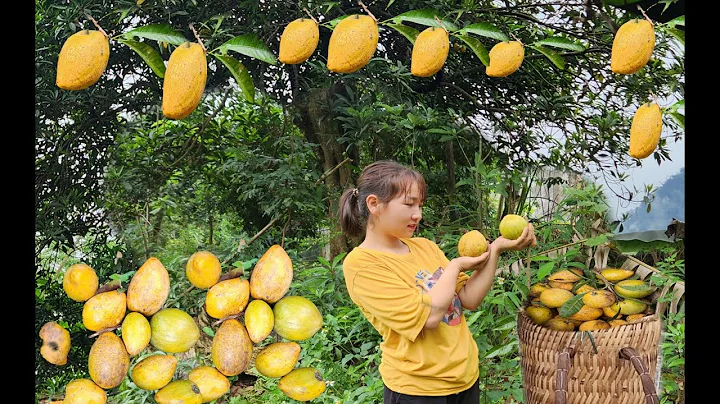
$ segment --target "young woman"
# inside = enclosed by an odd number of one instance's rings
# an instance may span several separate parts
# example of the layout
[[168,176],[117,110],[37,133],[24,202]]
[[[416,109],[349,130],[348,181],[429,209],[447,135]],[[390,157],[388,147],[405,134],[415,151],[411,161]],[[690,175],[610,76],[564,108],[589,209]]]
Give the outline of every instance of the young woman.
[[463,309],[476,310],[492,286],[500,252],[537,245],[533,227],[530,223],[517,240],[511,240],[500,237],[490,243],[487,252],[477,257],[461,257],[448,260],[437,244],[427,238],[412,237],[422,217],[422,207],[426,198],[426,182],[419,172],[393,161],[384,160],[373,163],[364,168],[357,182],[357,188],[345,190],[340,199],[339,216],[341,227],[348,235],[365,238],[344,259],[343,268],[349,296],[382,337],[380,347],[382,354],[379,370],[384,384],[384,403],[463,404],[479,404],[479,366],[478,349],[465,320]]

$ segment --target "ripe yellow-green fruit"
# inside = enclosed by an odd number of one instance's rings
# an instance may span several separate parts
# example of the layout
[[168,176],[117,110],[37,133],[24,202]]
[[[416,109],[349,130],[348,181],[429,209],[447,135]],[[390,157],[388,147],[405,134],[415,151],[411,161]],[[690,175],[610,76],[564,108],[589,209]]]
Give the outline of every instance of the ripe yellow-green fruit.
[[602,276],[606,279],[611,282],[615,282],[623,280],[628,278],[636,273],[632,270],[620,268],[606,268],[599,271]]
[[151,334],[150,344],[157,349],[166,353],[180,353],[185,352],[194,346],[200,336],[199,328],[192,317],[186,312],[177,308],[165,308],[160,310],[150,318]]
[[657,288],[642,280],[636,279],[627,279],[615,283],[614,288],[615,291],[619,296],[627,298],[643,298],[653,293]]
[[166,301],[170,290],[170,279],[167,271],[159,259],[155,257],[151,257],[146,260],[132,277],[128,285],[127,292],[127,306],[130,311],[138,312],[148,317],[152,316],[162,308]]
[[596,289],[594,287],[588,284],[583,284],[574,291],[575,294],[578,295],[589,292]]
[[105,404],[107,401],[107,395],[105,391],[91,380],[86,378],[79,378],[71,381],[65,386],[65,396],[62,402],[64,404]]
[[433,75],[439,71],[445,63],[449,52],[450,45],[448,32],[443,27],[430,27],[425,29],[418,34],[413,45],[411,57],[411,74],[420,77],[428,77]]
[[644,303],[630,299],[624,299],[616,302],[609,306],[602,309],[605,316],[612,319],[619,310],[620,314],[621,314],[626,316],[643,312],[647,309],[648,305]]
[[579,325],[578,330],[582,331],[601,330],[611,328],[611,325],[607,322],[603,320],[599,319],[595,319],[586,321]]
[[577,273],[567,270],[561,270],[550,274],[547,278],[550,280],[560,282],[575,282],[580,280],[581,278]]
[[229,379],[215,368],[211,366],[197,366],[188,373],[188,380],[193,381],[198,387],[202,396],[202,403],[207,403],[216,400],[228,392],[231,385]]
[[302,296],[286,296],[281,299],[273,306],[274,321],[274,331],[281,337],[293,341],[302,341],[310,338],[322,327],[323,323],[322,315],[314,303],[308,299]]
[[208,315],[216,319],[220,319],[241,313],[245,308],[249,301],[250,293],[249,280],[238,277],[221,281],[212,286],[206,293],[205,305],[205,309]]
[[513,214],[509,214],[504,216],[501,220],[499,224],[499,231],[502,237],[513,240],[517,239],[521,236],[523,231],[528,224],[528,221],[523,217],[519,215]]
[[318,397],[325,391],[326,387],[325,381],[320,373],[317,369],[310,367],[302,367],[294,369],[284,376],[278,381],[278,388],[287,396],[295,400],[304,402],[312,400]]
[[50,363],[57,365],[65,365],[67,362],[67,358],[71,345],[71,338],[69,332],[57,322],[49,321],[42,326],[39,333],[40,338],[44,341],[40,349],[41,356]]
[[127,310],[125,293],[116,289],[109,291],[100,293],[95,295],[86,301],[83,306],[82,317],[83,323],[88,330],[97,331],[117,326],[123,321]]
[[91,378],[98,386],[106,390],[114,388],[121,384],[128,372],[130,363],[130,358],[120,337],[111,331],[107,331],[101,333],[92,345],[88,357],[88,371]]
[[157,404],[202,404],[202,396],[198,386],[190,380],[182,380],[178,379],[172,381],[155,393],[154,398]]
[[518,41],[504,41],[496,44],[492,47],[489,53],[489,64],[486,70],[486,74],[491,77],[504,77],[509,75],[518,70],[522,63],[524,58],[524,47],[522,43]]
[[211,348],[211,359],[216,369],[226,376],[234,376],[243,372],[248,366],[251,360],[253,349],[253,344],[248,335],[245,326],[235,319],[224,320],[213,337]]
[[87,29],[75,33],[66,39],[59,54],[56,75],[56,85],[60,88],[66,90],[82,90],[96,83],[105,71],[109,58],[110,51],[108,38],[100,31]]
[[611,69],[614,73],[623,74],[632,74],[636,72],[646,65],[652,54],[655,43],[655,35],[653,25],[649,20],[636,18],[621,25],[614,37],[611,52]]
[[582,298],[584,305],[589,307],[602,309],[603,308],[611,305],[616,302],[616,297],[614,293],[608,290],[603,289],[601,290],[593,290],[585,294]]
[[157,390],[167,385],[173,378],[178,362],[177,358],[171,354],[155,354],[146,357],[139,361],[132,369],[130,375],[132,380],[139,388],[147,390]]
[[616,319],[607,321],[611,328],[627,324],[627,321],[623,319],[619,319],[620,318]]
[[378,26],[374,18],[367,15],[355,14],[342,19],[334,28],[329,41],[328,49],[327,66],[330,71],[338,73],[351,73],[356,71],[367,65],[377,49],[379,34]]
[[590,307],[584,304],[577,312],[567,317],[572,320],[576,320],[578,321],[585,322],[599,318],[603,314],[603,310],[599,308]]
[[535,324],[542,325],[554,316],[553,310],[549,308],[544,306],[540,306],[530,305],[525,310],[526,314],[532,319]]
[[571,282],[559,281],[548,280],[547,282],[549,287],[552,288],[563,289],[571,292],[575,284],[575,282]]
[[532,297],[539,297],[540,293],[544,290],[549,288],[549,286],[544,282],[537,282],[533,284],[532,284],[529,291],[529,296]]
[[568,290],[557,288],[550,288],[540,293],[539,299],[541,303],[547,307],[552,308],[556,308],[560,307],[571,298],[575,295]]
[[163,86],[162,109],[164,116],[170,119],[180,120],[186,117],[195,110],[200,101],[205,89],[207,74],[207,62],[205,49],[199,43],[191,42],[185,42],[177,47],[170,55],[164,77]]
[[569,319],[563,318],[559,316],[555,316],[544,323],[543,326],[556,331],[572,331],[575,329],[575,325],[573,321]]
[[653,153],[659,143],[660,137],[662,130],[662,112],[658,104],[651,102],[643,104],[637,109],[632,121],[630,130],[629,151],[629,155],[635,158],[642,159],[647,157]]
[[293,277],[293,268],[292,261],[282,246],[276,244],[268,248],[255,265],[251,273],[249,283],[251,297],[255,299],[261,299],[270,304],[276,303],[286,294],[290,287]]
[[286,64],[298,64],[304,62],[314,53],[319,41],[319,30],[318,23],[312,19],[304,18],[298,18],[287,25],[284,29],[280,39],[279,48],[279,61]]
[[254,299],[248,304],[244,314],[245,325],[249,336],[252,342],[256,344],[261,342],[270,335],[274,327],[274,316],[273,311],[269,304],[263,300],[259,299]]
[[478,257],[487,251],[488,247],[487,240],[481,232],[477,230],[470,230],[463,234],[458,241],[458,254],[462,257]]
[[136,312],[131,312],[127,314],[122,322],[121,329],[121,337],[125,345],[128,354],[132,357],[143,351],[149,344],[151,337],[151,329],[149,321],[143,314]]
[[275,342],[265,346],[259,351],[255,359],[255,367],[258,372],[267,377],[275,378],[283,376],[287,374],[294,368],[298,361],[301,349],[300,345],[292,340],[288,342]]
[[94,269],[83,263],[79,263],[70,266],[65,273],[63,279],[63,288],[69,298],[75,301],[84,302],[93,296],[96,292],[99,286],[99,282],[98,277]]
[[216,284],[220,278],[222,270],[220,262],[216,255],[209,251],[202,250],[194,252],[190,257],[186,265],[186,276],[191,284],[200,289],[207,289]]
[[637,313],[635,314],[627,315],[626,317],[626,321],[629,322],[633,322],[645,317],[645,314],[643,313]]

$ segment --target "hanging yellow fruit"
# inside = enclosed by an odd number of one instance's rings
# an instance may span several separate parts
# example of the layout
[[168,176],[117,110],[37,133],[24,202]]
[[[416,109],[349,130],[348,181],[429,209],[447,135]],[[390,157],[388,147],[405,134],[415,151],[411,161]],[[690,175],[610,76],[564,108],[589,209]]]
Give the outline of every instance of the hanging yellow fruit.
[[328,51],[327,66],[330,71],[338,73],[351,73],[356,71],[365,66],[374,54],[377,48],[378,43],[379,31],[375,19],[367,15],[356,14],[347,17],[340,21],[335,27],[331,35],[328,47]]
[[519,69],[524,59],[524,47],[522,43],[518,41],[504,41],[496,44],[492,47],[489,53],[489,64],[486,70],[486,74],[491,77],[505,77],[513,73]]
[[640,106],[637,110],[632,121],[630,130],[629,151],[629,155],[635,158],[642,159],[647,157],[654,152],[659,142],[662,129],[662,113],[658,104],[652,102],[648,102]]
[[428,27],[419,34],[416,39],[413,46],[411,60],[411,74],[420,77],[428,77],[433,75],[439,71],[445,63],[449,52],[450,45],[448,32],[444,28],[438,27]]
[[179,120],[185,118],[196,109],[204,92],[207,75],[207,63],[205,49],[198,43],[186,42],[179,46],[171,53],[164,76],[163,89],[162,112],[167,118]]
[[636,72],[646,65],[652,54],[655,43],[655,35],[653,25],[649,20],[636,18],[627,22],[620,26],[614,37],[611,53],[611,69],[614,73],[623,74],[632,74]]
[[279,47],[279,61],[286,64],[298,64],[307,60],[314,52],[318,44],[319,38],[319,29],[318,24],[315,20],[306,18],[299,18],[287,24],[281,36]]
[[66,39],[62,47],[58,59],[56,77],[56,85],[60,88],[66,90],[82,90],[96,83],[105,71],[109,58],[109,41],[103,32],[88,29],[77,32]]

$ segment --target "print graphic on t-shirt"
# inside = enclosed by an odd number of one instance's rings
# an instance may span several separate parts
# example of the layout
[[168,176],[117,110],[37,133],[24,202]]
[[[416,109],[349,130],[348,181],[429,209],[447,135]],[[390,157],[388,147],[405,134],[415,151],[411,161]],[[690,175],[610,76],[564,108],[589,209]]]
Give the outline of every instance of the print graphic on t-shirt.
[[[426,270],[419,270],[415,276],[416,286],[421,287],[424,291],[429,291],[435,284],[444,271],[442,267],[438,267],[432,275]],[[451,326],[459,325],[461,321],[462,309],[461,302],[457,293],[455,293],[447,311],[443,317],[442,321]]]

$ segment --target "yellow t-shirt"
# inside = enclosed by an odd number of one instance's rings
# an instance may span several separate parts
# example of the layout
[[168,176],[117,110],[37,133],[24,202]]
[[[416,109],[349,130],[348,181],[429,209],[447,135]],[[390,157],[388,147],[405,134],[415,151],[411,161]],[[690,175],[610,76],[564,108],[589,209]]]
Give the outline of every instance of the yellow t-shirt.
[[427,238],[401,239],[409,248],[410,252],[406,254],[395,254],[356,247],[345,258],[343,264],[344,277],[350,297],[382,337],[380,347],[382,354],[379,370],[385,385],[393,391],[409,395],[440,396],[458,393],[471,387],[479,375],[478,348],[468,328],[457,292],[463,287],[469,276],[461,272],[457,280],[456,293],[442,321],[437,328],[428,330],[423,329],[430,312],[430,298],[427,292],[439,277],[449,261],[439,247]]

